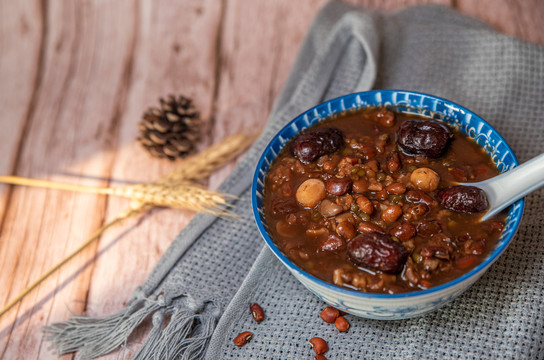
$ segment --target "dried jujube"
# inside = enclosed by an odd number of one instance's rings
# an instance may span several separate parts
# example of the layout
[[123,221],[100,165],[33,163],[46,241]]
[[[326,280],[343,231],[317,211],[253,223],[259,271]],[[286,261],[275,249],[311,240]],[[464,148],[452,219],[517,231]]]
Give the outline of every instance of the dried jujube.
[[431,158],[438,158],[445,152],[453,135],[447,127],[437,121],[429,120],[407,120],[402,123],[397,131],[397,144],[405,154],[415,156],[425,156]]
[[459,186],[454,186],[438,191],[437,195],[437,199],[440,204],[446,208],[457,212],[468,213],[475,213],[485,211],[488,207],[488,202],[484,191],[479,188],[472,186],[465,186],[457,185]]
[[291,144],[291,152],[297,159],[306,164],[316,160],[318,158],[323,155],[332,153],[339,149],[344,143],[344,136],[341,130],[334,128],[317,128],[305,132],[295,138]]
[[404,246],[396,242],[388,235],[376,232],[361,234],[351,240],[348,244],[348,254],[350,259],[356,264],[368,268],[376,270],[380,270],[386,273],[398,273],[404,265],[408,257],[408,253]]

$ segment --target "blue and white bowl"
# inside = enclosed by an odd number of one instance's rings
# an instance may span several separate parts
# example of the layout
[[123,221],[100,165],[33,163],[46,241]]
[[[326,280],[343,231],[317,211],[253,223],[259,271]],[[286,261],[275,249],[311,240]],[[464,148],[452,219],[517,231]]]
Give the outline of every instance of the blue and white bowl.
[[302,130],[333,115],[362,108],[380,105],[390,106],[402,112],[419,114],[442,121],[454,126],[474,140],[489,154],[502,173],[519,164],[512,150],[500,134],[484,120],[469,110],[448,100],[425,94],[407,91],[387,90],[377,90],[346,95],[320,104],[298,116],[284,127],[271,141],[264,151],[255,171],[252,188],[252,198],[254,217],[263,238],[271,250],[296,278],[318,297],[332,306],[351,314],[365,318],[391,320],[415,317],[436,309],[450,302],[465,291],[482,276],[506,249],[513,238],[521,220],[524,207],[524,200],[519,200],[508,209],[508,215],[505,228],[495,247],[485,260],[469,272],[450,282],[425,290],[399,294],[378,294],[361,292],[336,286],[319,279],[305,272],[291,261],[280,251],[271,238],[263,211],[263,196],[265,177],[272,163],[285,145]]

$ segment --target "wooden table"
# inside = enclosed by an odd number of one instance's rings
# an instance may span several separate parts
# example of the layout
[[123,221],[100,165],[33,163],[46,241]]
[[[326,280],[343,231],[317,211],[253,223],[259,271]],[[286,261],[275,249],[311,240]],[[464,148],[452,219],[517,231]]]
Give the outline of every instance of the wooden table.
[[[242,0],[126,1],[24,1],[0,0],[0,155],[0,173],[93,186],[111,186],[154,180],[180,164],[150,157],[135,140],[138,135],[138,123],[145,109],[157,103],[157,98],[171,93],[188,95],[194,99],[205,123],[203,140],[198,144],[201,149],[239,131],[262,128],[273,103],[287,76],[309,24],[325,0],[285,0],[263,1]],[[121,309],[135,288],[144,281],[172,240],[194,215],[191,211],[157,210],[143,218],[128,221],[112,229],[43,283],[0,319],[0,356],[4,359],[56,359],[44,341],[40,328],[49,323],[66,319],[72,314],[108,315]],[[99,227],[127,207],[129,201],[89,194],[0,185],[0,306],[6,304],[34,280],[81,244]],[[361,5],[395,10],[411,4],[431,2],[444,4],[481,19],[500,31],[535,43],[544,44],[544,2],[537,0],[359,0]],[[230,166],[209,178],[209,187],[216,188],[229,172]]]

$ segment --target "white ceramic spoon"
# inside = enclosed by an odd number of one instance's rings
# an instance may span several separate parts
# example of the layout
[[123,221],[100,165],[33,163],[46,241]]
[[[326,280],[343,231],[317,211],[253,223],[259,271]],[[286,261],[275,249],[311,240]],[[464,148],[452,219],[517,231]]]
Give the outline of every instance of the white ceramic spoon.
[[474,186],[483,190],[487,196],[489,207],[487,213],[482,217],[481,221],[485,221],[502,210],[521,198],[544,185],[544,153],[502,174],[484,181],[473,183],[462,183],[458,185]]

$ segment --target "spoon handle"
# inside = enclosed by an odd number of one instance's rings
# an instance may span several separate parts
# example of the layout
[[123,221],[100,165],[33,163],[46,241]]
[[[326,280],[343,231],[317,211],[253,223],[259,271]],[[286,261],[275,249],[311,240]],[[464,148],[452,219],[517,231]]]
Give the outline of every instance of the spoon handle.
[[480,187],[487,194],[490,205],[489,210],[482,219],[483,222],[521,198],[544,185],[544,153],[500,175],[488,180],[472,184],[465,184]]

